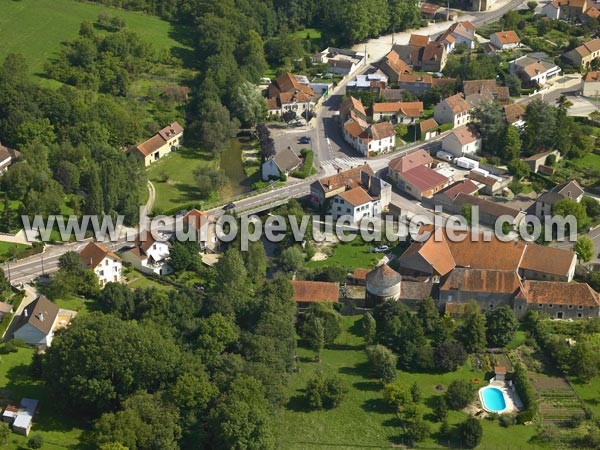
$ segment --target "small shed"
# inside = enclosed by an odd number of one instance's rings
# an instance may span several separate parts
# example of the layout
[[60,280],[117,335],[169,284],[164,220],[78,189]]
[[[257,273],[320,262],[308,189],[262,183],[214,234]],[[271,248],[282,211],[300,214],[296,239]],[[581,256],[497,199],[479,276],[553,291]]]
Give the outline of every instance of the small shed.
[[11,404],[7,405],[3,413],[2,417],[2,421],[10,424],[13,423],[19,411],[19,409],[15,406]]
[[495,374],[495,380],[498,381],[504,381],[507,371],[505,367],[503,366],[495,366],[494,370]]
[[371,270],[362,268],[356,268],[353,273],[350,280],[353,284],[361,286],[365,286],[366,282],[366,277],[367,273]]

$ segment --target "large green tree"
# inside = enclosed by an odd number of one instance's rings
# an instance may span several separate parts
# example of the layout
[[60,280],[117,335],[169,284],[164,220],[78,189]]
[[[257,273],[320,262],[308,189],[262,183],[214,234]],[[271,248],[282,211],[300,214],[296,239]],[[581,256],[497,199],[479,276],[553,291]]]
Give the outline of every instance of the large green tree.
[[518,325],[518,321],[513,310],[510,306],[505,305],[494,309],[487,314],[486,319],[486,333],[488,344],[495,347],[502,347],[506,345],[514,338]]

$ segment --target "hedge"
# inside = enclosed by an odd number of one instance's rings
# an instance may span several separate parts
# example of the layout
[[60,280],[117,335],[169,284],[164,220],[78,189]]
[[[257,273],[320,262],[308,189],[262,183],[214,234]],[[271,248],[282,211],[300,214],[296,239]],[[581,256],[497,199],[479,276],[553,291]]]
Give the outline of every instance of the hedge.
[[312,174],[313,169],[314,153],[312,150],[304,149],[300,151],[304,159],[304,161],[300,169],[295,170],[291,175],[296,178],[304,179],[308,177]]
[[521,364],[517,363],[514,368],[514,382],[516,390],[526,410],[522,411],[517,418],[521,422],[530,421],[537,415],[538,409],[535,390],[529,381],[526,369]]

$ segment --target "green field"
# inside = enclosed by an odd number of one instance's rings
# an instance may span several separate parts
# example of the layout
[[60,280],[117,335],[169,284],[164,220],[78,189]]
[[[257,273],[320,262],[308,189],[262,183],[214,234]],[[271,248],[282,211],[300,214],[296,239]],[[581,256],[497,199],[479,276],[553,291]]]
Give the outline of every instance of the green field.
[[183,49],[182,45],[177,42],[171,37],[175,31],[169,23],[158,18],[140,13],[108,8],[100,5],[69,0],[0,0],[0,61],[9,53],[21,53],[26,57],[32,74],[40,74],[46,62],[57,54],[62,42],[73,39],[77,36],[80,24],[83,20],[95,21],[100,13],[109,10],[111,14],[121,17],[126,21],[129,29],[139,34],[142,38],[151,43],[157,51],[176,48]]
[[[401,430],[394,415],[382,401],[382,385],[370,376],[360,324],[361,316],[347,317],[343,317],[343,333],[332,348],[323,350],[320,363],[313,363],[314,352],[302,348],[298,350],[300,372],[291,375],[289,385],[290,402],[278,415],[277,431],[281,447],[287,449],[331,449],[348,450],[361,448],[388,449],[402,443]],[[319,366],[325,374],[335,373],[349,385],[349,394],[339,407],[333,410],[309,411],[304,400],[303,390],[308,380]],[[482,442],[478,449],[493,449],[508,448],[521,449],[540,449],[539,444],[531,442],[536,430],[534,426],[513,426],[507,429],[503,428],[495,421],[482,420],[484,433]],[[446,386],[454,379],[471,380],[475,378],[483,380],[485,374],[470,369],[468,365],[455,372],[442,374],[398,372],[398,380],[408,386],[415,382],[421,387],[426,420],[432,417],[428,399],[439,394],[435,386],[442,385]],[[435,433],[439,430],[439,423],[430,423],[433,436],[416,447],[433,449],[446,447],[447,442],[437,442]],[[447,417],[451,426],[466,420],[466,413],[453,411]]]
[[317,268],[332,266],[342,267],[351,270],[358,268],[372,268],[382,258],[383,254],[372,252],[372,245],[363,241],[361,238],[356,238],[353,242],[341,243],[335,245],[331,256],[324,260],[316,261],[312,261],[307,264],[308,267]]
[[573,160],[573,163],[578,167],[596,170],[600,170],[600,155],[595,153],[591,153],[579,159]]
[[[12,401],[19,402],[21,398],[26,397],[40,400],[38,415],[34,419],[31,434],[42,434],[44,441],[43,448],[52,449],[68,449],[75,448],[82,449],[86,448],[80,442],[83,430],[78,428],[74,420],[64,417],[57,407],[56,403],[51,400],[41,381],[32,378],[29,372],[29,368],[34,350],[30,348],[19,348],[18,352],[2,355],[0,367],[0,386],[2,386],[2,397],[5,402],[8,394],[12,397]],[[11,432],[9,442],[1,448],[19,450],[26,448],[27,438]]]

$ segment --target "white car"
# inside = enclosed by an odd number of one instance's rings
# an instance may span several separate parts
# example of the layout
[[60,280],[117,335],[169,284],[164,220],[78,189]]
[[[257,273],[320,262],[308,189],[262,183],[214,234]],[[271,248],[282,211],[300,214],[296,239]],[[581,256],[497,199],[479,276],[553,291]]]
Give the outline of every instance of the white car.
[[377,247],[373,250],[375,253],[381,253],[385,252],[389,250],[389,247],[386,245],[382,245]]

